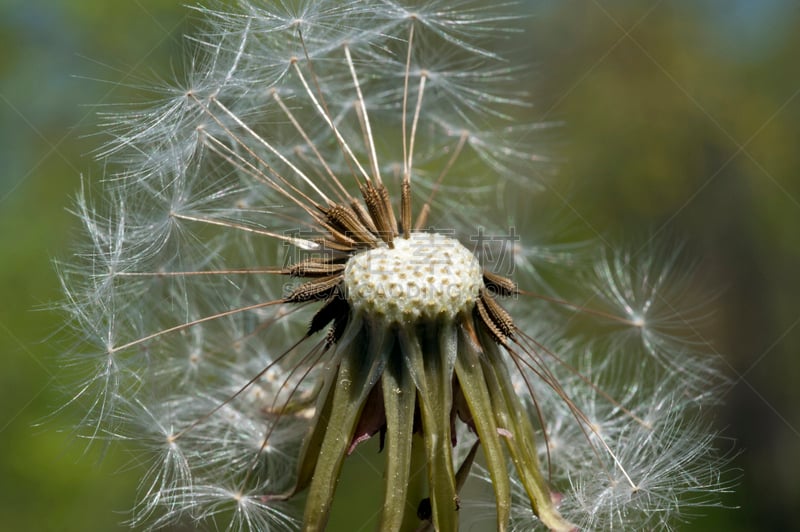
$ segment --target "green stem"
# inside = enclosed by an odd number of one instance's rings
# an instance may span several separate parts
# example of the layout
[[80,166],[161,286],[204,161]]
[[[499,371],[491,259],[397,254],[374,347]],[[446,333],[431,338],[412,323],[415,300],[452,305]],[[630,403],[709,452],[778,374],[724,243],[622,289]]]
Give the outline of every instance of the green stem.
[[428,466],[428,473],[434,526],[437,531],[448,532],[458,530],[458,500],[452,456],[450,421],[452,406],[452,362],[455,349],[455,331],[451,324],[439,327],[428,326],[412,334],[405,330],[400,331],[399,336],[407,364],[418,391]]
[[334,387],[333,398],[329,421],[319,452],[317,461],[311,481],[304,515],[304,531],[311,532],[324,530],[346,452],[350,445],[359,418],[367,397],[383,371],[385,363],[383,344],[385,337],[385,331],[370,331],[368,342],[363,341],[362,335],[368,331],[364,328],[359,340],[341,344],[336,349],[343,349],[343,355]]
[[495,414],[478,354],[473,348],[469,338],[462,336],[459,347],[459,356],[456,362],[455,370],[483,450],[496,498],[497,526],[498,532],[507,530],[510,516],[511,498],[510,484],[505,455],[502,448],[495,420]]
[[554,531],[561,532],[571,532],[577,528],[563,518],[553,504],[550,491],[541,473],[535,443],[534,431],[524,407],[516,394],[505,362],[502,358],[499,349],[487,338],[483,338],[481,344],[485,346],[484,370],[498,425],[511,433],[505,440],[513,463],[529,497],[534,512],[546,527]]
[[383,376],[382,384],[387,426],[386,439],[387,464],[386,469],[386,484],[384,504],[379,529],[385,531],[413,530],[420,524],[416,514],[416,502],[408,497],[411,485],[412,441],[414,414],[416,399],[416,389],[403,360],[392,358]]

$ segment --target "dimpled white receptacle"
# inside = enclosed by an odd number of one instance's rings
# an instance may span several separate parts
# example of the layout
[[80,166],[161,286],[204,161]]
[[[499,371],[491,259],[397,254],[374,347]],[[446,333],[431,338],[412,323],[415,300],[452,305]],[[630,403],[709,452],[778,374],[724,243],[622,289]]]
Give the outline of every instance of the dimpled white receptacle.
[[483,283],[482,270],[475,256],[456,240],[437,233],[412,233],[408,239],[396,237],[393,249],[384,246],[355,255],[347,263],[344,274],[344,281],[347,299],[354,311],[391,323],[412,323],[422,319],[453,318],[460,313],[473,307]]

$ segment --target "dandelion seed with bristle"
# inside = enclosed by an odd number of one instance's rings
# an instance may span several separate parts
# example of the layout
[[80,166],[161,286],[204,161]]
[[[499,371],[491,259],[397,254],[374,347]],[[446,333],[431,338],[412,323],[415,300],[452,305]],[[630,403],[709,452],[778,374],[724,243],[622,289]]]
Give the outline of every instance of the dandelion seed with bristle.
[[[479,2],[309,1],[262,2],[239,0],[236,11],[201,8],[209,29],[193,40],[198,50],[183,86],[160,90],[162,100],[154,106],[107,117],[111,140],[100,154],[123,168],[107,181],[107,200],[101,211],[82,198],[79,212],[92,242],[78,264],[61,268],[68,308],[82,336],[100,348],[78,357],[94,369],[73,400],[87,406],[86,422],[93,438],[134,439],[149,445],[157,459],[144,478],[132,525],[158,528],[177,521],[214,522],[229,518],[233,530],[324,530],[345,459],[363,442],[377,435],[385,460],[385,494],[378,524],[380,530],[457,530],[466,504],[460,492],[477,460],[491,486],[496,529],[541,527],[562,532],[580,526],[629,526],[635,514],[617,493],[643,493],[664,527],[683,505],[701,505],[658,477],[681,478],[684,493],[712,492],[723,488],[697,472],[709,455],[712,436],[674,429],[707,395],[680,400],[662,384],[676,378],[675,367],[708,368],[670,329],[664,336],[644,319],[658,292],[645,289],[652,276],[627,274],[622,261],[594,269],[608,282],[600,298],[624,309],[621,314],[561,300],[533,260],[545,256],[549,265],[568,255],[565,247],[522,254],[509,261],[523,272],[514,280],[482,252],[488,234],[509,234],[511,246],[521,246],[514,232],[501,233],[479,189],[499,187],[531,195],[531,168],[543,160],[519,147],[538,126],[520,127],[511,122],[525,100],[508,88],[516,73],[491,50],[514,22],[513,5],[483,6]],[[627,352],[637,372],[623,376],[618,353],[599,352],[598,345],[630,345],[555,338],[563,330],[561,308],[637,330],[644,347]],[[292,515],[293,500],[305,496],[303,516]],[[666,449],[675,460],[646,461]],[[690,450],[691,462],[679,460],[678,449]],[[514,303],[516,318],[504,308],[503,299]]]

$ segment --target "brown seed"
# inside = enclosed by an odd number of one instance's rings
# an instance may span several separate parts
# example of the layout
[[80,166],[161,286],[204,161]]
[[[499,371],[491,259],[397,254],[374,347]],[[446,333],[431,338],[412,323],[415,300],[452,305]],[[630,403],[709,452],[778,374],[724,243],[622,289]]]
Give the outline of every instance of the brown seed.
[[482,289],[480,295],[476,303],[476,311],[480,320],[486,327],[488,331],[495,341],[502,345],[506,344],[508,339],[513,337],[516,328],[510,315]]
[[357,242],[362,243],[371,243],[375,242],[376,238],[359,220],[357,214],[348,207],[340,205],[335,205],[332,207],[321,209],[326,216],[329,223],[344,233],[346,236],[351,237]]
[[515,282],[507,278],[491,272],[487,270],[484,270],[483,275],[485,287],[493,294],[496,294],[502,296],[510,296],[519,294],[519,290]]
[[305,302],[313,300],[321,300],[329,298],[339,286],[343,279],[341,273],[304,283],[299,286],[286,298],[286,302],[295,303]]

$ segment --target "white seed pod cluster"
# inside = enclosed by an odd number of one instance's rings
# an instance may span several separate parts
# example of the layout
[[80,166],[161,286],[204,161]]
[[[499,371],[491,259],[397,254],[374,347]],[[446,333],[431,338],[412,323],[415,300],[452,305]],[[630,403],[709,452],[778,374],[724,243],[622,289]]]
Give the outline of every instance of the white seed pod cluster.
[[346,292],[354,311],[375,315],[389,323],[417,322],[422,318],[434,319],[439,318],[452,319],[459,313],[470,311],[478,297],[482,281],[482,271],[475,256],[456,240],[434,233],[413,233],[410,238],[397,240],[393,249],[382,247],[359,254],[347,263],[344,274]]
[[[72,402],[83,408],[86,436],[98,440],[130,440],[150,459],[130,523],[137,528],[159,528],[178,523],[235,530],[290,530],[326,521],[288,500],[311,472],[297,450],[323,441],[314,424],[330,405],[324,400],[350,351],[376,355],[367,383],[372,387],[398,351],[420,398],[437,390],[424,380],[432,346],[443,351],[441,409],[447,408],[444,443],[456,447],[436,472],[458,470],[447,489],[460,490],[474,455],[475,432],[493,464],[486,476],[497,496],[498,529],[515,529],[668,529],[695,508],[716,503],[713,495],[727,488],[719,477],[723,461],[713,456],[714,435],[699,412],[715,399],[716,374],[691,321],[678,309],[689,284],[670,255],[607,252],[595,261],[576,256],[586,246],[540,239],[531,228],[505,226],[527,217],[540,183],[532,177],[547,159],[528,149],[532,135],[544,125],[515,123],[529,103],[514,81],[520,70],[500,57],[525,4],[494,4],[472,0],[282,0],[237,0],[222,6],[197,8],[207,25],[189,40],[192,53],[181,83],[153,88],[152,103],[103,117],[109,141],[98,151],[110,173],[96,192],[82,191],[75,210],[84,223],[85,241],[72,260],[59,264],[67,312],[81,342],[64,365],[81,379]],[[372,394],[363,389],[348,455],[362,440],[399,423],[390,412],[370,412]],[[433,494],[433,524],[447,512],[467,515],[487,502],[462,500],[459,507],[443,511]],[[503,406],[523,405],[528,412],[475,407],[501,396]],[[526,212],[495,204],[500,189]],[[312,497],[324,499],[327,492],[308,478]],[[497,478],[505,451],[510,478]],[[489,425],[475,418],[477,412],[498,414]],[[423,426],[437,410],[422,404]],[[515,446],[536,434],[535,450]],[[532,500],[553,508],[533,513]],[[485,381],[469,375],[478,366]]]

